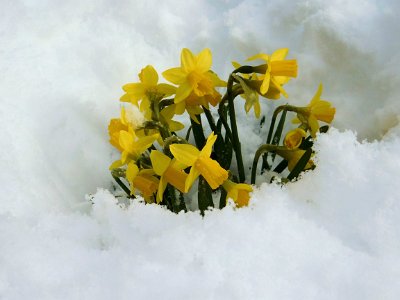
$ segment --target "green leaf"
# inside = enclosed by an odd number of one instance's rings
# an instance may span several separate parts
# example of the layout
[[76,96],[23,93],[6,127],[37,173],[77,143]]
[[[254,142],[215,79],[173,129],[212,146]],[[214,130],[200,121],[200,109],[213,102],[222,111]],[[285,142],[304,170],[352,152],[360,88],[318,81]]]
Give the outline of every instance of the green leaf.
[[221,190],[220,188],[221,192],[219,205],[219,209],[221,209],[225,207],[226,205],[227,191],[226,193],[225,189],[221,188]]
[[282,172],[286,169],[288,165],[288,161],[286,160],[282,160],[275,168],[273,171],[277,173],[281,173]]

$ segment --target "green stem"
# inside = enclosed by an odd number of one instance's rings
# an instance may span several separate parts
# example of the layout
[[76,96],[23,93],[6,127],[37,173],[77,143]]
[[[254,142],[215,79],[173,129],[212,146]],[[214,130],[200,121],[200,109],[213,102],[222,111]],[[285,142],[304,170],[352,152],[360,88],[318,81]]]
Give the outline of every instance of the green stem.
[[203,106],[203,108],[202,106],[205,115],[212,131],[219,136],[220,132],[217,132],[217,127],[211,113],[207,108]]
[[244,166],[241,151],[241,145],[239,139],[237,126],[236,122],[236,118],[234,104],[234,98],[232,94],[233,76],[230,76],[228,81],[227,90],[228,99],[229,107],[229,112],[232,134],[232,142],[235,152],[238,170],[239,176],[239,182],[243,183],[244,181],[245,183],[245,177]]
[[127,193],[129,199],[130,198],[135,198],[135,196],[133,195],[131,195],[129,188],[125,186],[125,185],[118,177],[114,176],[112,176],[119,186]]
[[200,123],[195,122],[192,118],[190,118],[192,129],[192,130],[197,148],[200,150],[203,148],[206,142],[206,139],[204,135],[201,118],[201,115],[196,115],[196,117],[199,122]]

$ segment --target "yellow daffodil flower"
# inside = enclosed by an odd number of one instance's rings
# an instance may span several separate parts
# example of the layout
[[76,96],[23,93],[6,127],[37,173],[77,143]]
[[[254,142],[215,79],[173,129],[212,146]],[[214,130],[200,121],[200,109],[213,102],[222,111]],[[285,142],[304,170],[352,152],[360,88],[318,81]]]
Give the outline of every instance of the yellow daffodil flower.
[[203,49],[198,55],[194,55],[189,49],[184,48],[181,53],[181,66],[179,67],[168,69],[162,73],[164,78],[178,86],[175,97],[175,103],[179,103],[185,100],[192,92],[197,96],[201,97],[207,95],[215,95],[216,91],[215,86],[226,86],[225,82],[219,79],[217,75],[210,70],[212,63],[212,57],[210,49]]
[[132,160],[136,161],[142,153],[148,149],[154,142],[159,136],[158,134],[154,134],[149,136],[139,137],[136,135],[134,130],[130,126],[128,131],[122,130],[119,134],[119,144],[122,148],[121,159],[114,162],[110,167],[110,169],[114,169],[122,166],[127,163],[128,163]]
[[227,199],[230,198],[235,202],[237,207],[240,207],[247,206],[249,202],[250,196],[250,192],[254,191],[253,190],[252,186],[247,184],[242,183],[238,184],[233,182],[229,180],[227,180],[222,184],[223,188],[227,191]]
[[165,190],[168,183],[176,188],[183,193],[185,192],[185,183],[188,176],[183,170],[187,166],[180,163],[175,159],[170,158],[161,152],[157,150],[153,150],[150,155],[150,157],[155,174],[159,175],[160,177],[159,185],[157,195],[157,203],[161,202]]
[[124,124],[121,120],[122,119],[115,119],[111,119],[111,120],[109,124],[108,129],[110,140],[109,139],[110,144],[117,148],[121,153],[123,150],[119,143],[119,137],[120,131],[124,131],[128,130],[128,126]]
[[[247,59],[250,60],[261,59],[265,61],[267,65],[266,69],[260,89],[260,93],[268,98],[274,99],[281,94],[282,94],[287,98],[287,94],[282,87],[291,77],[297,77],[297,60],[284,60],[288,52],[288,48],[277,49],[271,56],[261,53],[253,56]],[[274,90],[267,96],[270,86]]]
[[259,101],[259,97],[257,91],[251,88],[248,84],[250,81],[249,80],[245,81],[246,80],[237,75],[233,75],[236,80],[238,81],[241,86],[243,90],[243,94],[241,94],[241,97],[245,99],[245,110],[247,114],[253,106],[254,107],[254,111],[256,118],[259,118],[261,113],[261,109]]
[[300,109],[297,115],[297,118],[292,121],[295,123],[305,122],[308,127],[309,127],[310,131],[312,137],[315,138],[317,133],[319,129],[319,125],[318,120],[327,123],[331,123],[334,117],[336,110],[331,104],[331,103],[325,100],[320,99],[323,89],[322,83],[320,84],[318,89],[316,93],[307,107]]
[[171,105],[166,107],[160,112],[160,116],[161,116],[160,120],[163,124],[164,125],[168,127],[168,128],[171,132],[175,132],[180,130],[184,128],[184,126],[182,123],[172,120],[175,114],[175,109],[174,104]]
[[[149,109],[151,101],[157,99],[157,101],[161,100],[164,97],[172,95],[176,92],[176,87],[168,84],[162,83],[158,84],[158,75],[155,69],[150,65],[149,65],[142,69],[139,75],[140,83],[131,83],[125,84],[122,88],[127,93],[123,95],[120,100],[123,102],[130,102],[137,106],[138,106],[138,101],[142,100],[140,107],[141,111],[146,112],[151,112]],[[146,115],[146,118],[151,118],[151,116]]]
[[213,145],[218,137],[212,133],[207,140],[206,144],[200,152],[195,146],[184,144],[174,144],[170,145],[170,151],[179,162],[183,164],[191,167],[190,172],[185,184],[185,191],[187,192],[199,175],[202,175],[211,187],[213,189],[218,188],[228,177],[228,172],[220,166],[218,162],[210,158]]
[[147,169],[139,170],[138,166],[134,162],[130,161],[127,167],[126,174],[126,178],[130,185],[131,195],[135,193],[136,189],[142,193],[143,197],[148,203],[153,202],[153,196],[157,191],[159,184],[159,180],[153,176],[155,174],[153,170]]
[[[288,171],[292,171],[306,151],[304,150],[277,150],[276,153],[288,161]],[[311,168],[315,165],[314,164],[312,160],[309,160],[307,163],[305,168],[306,170]]]
[[284,145],[289,149],[297,149],[300,145],[302,142],[303,137],[306,137],[307,134],[306,133],[304,130],[300,128],[295,128],[297,129],[290,130],[286,135],[284,139]]

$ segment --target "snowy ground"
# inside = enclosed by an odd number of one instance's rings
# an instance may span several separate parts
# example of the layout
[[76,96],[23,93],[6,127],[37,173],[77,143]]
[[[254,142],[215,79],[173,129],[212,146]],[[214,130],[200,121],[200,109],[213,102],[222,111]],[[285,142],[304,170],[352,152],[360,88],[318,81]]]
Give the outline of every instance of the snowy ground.
[[[371,0],[343,1],[255,1],[223,0],[205,1],[12,1],[0,0],[0,126],[2,134],[0,141],[0,299],[394,299],[398,299],[400,292],[400,200],[398,189],[400,178],[400,77],[399,2]],[[307,103],[321,81],[325,85],[324,97],[337,107],[335,129],[318,140],[317,169],[304,175],[302,180],[285,186],[264,184],[254,192],[250,207],[238,210],[229,207],[221,211],[210,211],[203,220],[197,213],[175,215],[156,206],[136,204],[125,210],[115,205],[115,198],[106,190],[112,188],[108,169],[113,151],[107,141],[107,125],[110,118],[117,116],[122,84],[134,81],[142,66],[153,64],[159,71],[177,65],[181,47],[187,47],[196,52],[206,47],[212,48],[215,69],[223,78],[228,74],[231,60],[242,60],[259,51],[270,52],[279,47],[289,47],[291,56],[298,59],[300,76],[287,87],[293,103]],[[248,149],[262,142],[246,121],[240,128],[252,137]],[[84,197],[94,193],[94,206]]]

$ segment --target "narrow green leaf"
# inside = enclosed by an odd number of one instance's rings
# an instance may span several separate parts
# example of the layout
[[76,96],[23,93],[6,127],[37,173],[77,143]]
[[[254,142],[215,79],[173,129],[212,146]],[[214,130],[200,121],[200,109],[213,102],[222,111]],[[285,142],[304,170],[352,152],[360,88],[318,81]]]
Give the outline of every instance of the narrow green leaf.
[[286,169],[288,165],[288,161],[286,160],[282,160],[275,168],[273,171],[277,173],[281,173],[282,172]]
[[219,205],[219,209],[221,209],[225,207],[226,205],[227,191],[226,193],[225,189],[221,188],[221,190],[220,188],[221,192]]

